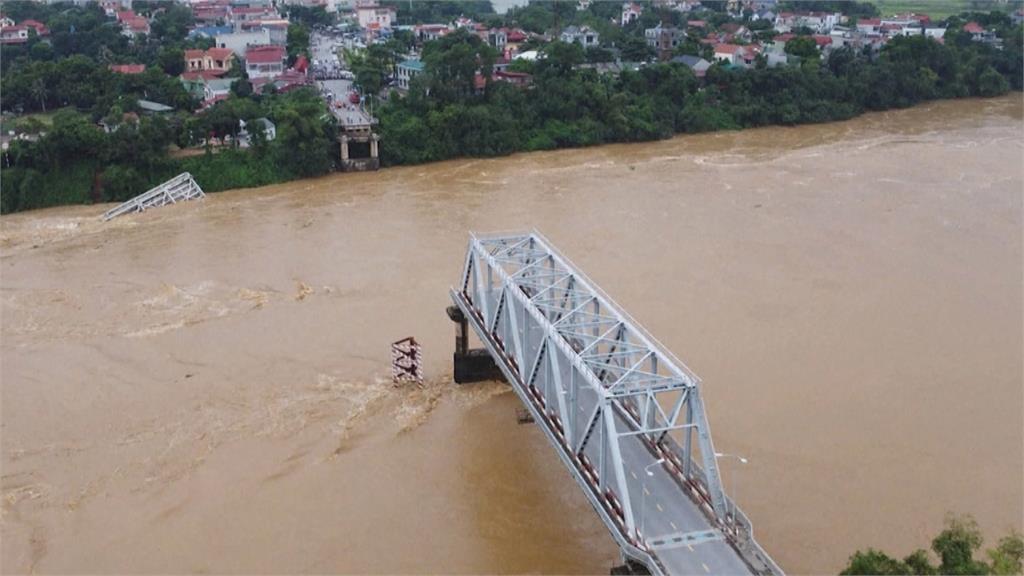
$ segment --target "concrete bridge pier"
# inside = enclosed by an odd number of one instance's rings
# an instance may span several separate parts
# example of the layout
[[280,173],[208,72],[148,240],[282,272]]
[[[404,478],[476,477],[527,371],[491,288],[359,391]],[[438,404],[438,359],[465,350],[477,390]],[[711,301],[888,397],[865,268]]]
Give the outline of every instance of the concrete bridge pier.
[[456,324],[455,350],[453,359],[454,367],[454,379],[456,383],[461,384],[492,380],[505,381],[504,376],[498,368],[489,352],[485,348],[470,349],[468,340],[469,336],[467,320],[461,309],[456,306],[449,306],[445,309],[449,317]]
[[[344,171],[359,171],[378,170],[380,165],[379,156],[379,136],[371,131],[367,130],[346,130],[339,135],[341,168]],[[357,157],[352,153],[351,143],[367,143],[369,147],[369,155]]]
[[623,564],[618,566],[613,566],[610,571],[610,576],[650,576],[651,573],[647,566],[632,559],[624,558]]

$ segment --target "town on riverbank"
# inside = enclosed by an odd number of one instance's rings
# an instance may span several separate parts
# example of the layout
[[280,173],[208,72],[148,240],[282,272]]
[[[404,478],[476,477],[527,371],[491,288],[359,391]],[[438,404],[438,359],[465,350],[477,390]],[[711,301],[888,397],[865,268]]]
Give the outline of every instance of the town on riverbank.
[[1024,86],[1024,10],[1019,2],[935,3],[937,14],[893,13],[868,2],[747,0],[605,2],[601,1],[530,2],[498,15],[489,1],[263,0],[104,0],[72,3],[5,2],[0,20],[2,142],[0,210],[4,213],[62,204],[123,201],[182,171],[190,171],[205,191],[255,186],[344,170],[607,143],[653,140],[684,133],[848,119],[865,111],[904,107],[932,99],[999,95]]

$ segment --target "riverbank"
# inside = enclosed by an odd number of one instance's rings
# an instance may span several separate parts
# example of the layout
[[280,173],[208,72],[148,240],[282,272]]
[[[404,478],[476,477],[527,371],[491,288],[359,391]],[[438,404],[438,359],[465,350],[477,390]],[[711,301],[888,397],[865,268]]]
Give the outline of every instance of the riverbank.
[[[242,188],[250,188],[296,181],[274,170],[272,163],[248,150],[221,150],[216,154],[207,154],[174,159],[147,180],[145,186],[138,185],[139,193],[183,171],[191,172],[205,192],[213,193]],[[56,188],[61,190],[61,196],[45,198],[31,209],[36,210],[57,206],[80,204],[105,204],[96,200],[95,185],[101,173],[96,167],[86,164],[75,164],[64,168],[59,175],[52,175],[60,185],[42,185],[43,189]],[[1022,93],[1015,92],[992,100],[1019,100]],[[886,112],[866,111],[853,118]],[[772,127],[760,127],[725,131],[732,132],[754,130]],[[382,171],[400,167],[386,163]],[[512,151],[505,155],[513,155],[531,152],[527,151]],[[385,159],[387,157],[387,144],[382,144]],[[670,138],[684,138],[688,135],[674,135]],[[926,106],[939,100],[916,105]],[[460,159],[447,159],[436,162],[455,161]],[[558,149],[570,149],[578,147],[569,146]],[[836,122],[846,122],[850,119]],[[616,143],[600,144],[611,145]]]

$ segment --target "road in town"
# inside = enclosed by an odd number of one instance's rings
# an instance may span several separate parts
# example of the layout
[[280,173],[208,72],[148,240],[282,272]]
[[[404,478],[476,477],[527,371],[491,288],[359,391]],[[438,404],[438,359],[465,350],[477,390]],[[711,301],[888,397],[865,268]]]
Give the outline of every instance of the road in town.
[[[324,96],[331,95],[330,102],[331,111],[340,122],[346,125],[365,125],[371,122],[371,116],[358,105],[353,105],[348,98],[354,89],[353,81],[347,79],[339,78],[324,80],[318,80],[317,85]],[[341,39],[318,33],[311,34],[310,49],[315,67],[329,68],[333,71],[342,70],[347,70],[344,61],[340,59]],[[335,56],[339,58],[340,64],[335,64]]]

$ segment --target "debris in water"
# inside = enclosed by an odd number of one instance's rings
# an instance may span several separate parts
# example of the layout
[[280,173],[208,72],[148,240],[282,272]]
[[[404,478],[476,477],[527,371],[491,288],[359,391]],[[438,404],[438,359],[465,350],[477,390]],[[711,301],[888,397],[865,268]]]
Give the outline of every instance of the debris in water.
[[301,301],[311,294],[315,291],[308,285],[301,281],[297,281],[297,293],[295,297],[296,301]]
[[391,344],[392,372],[393,381],[396,385],[406,382],[415,382],[418,386],[423,387],[422,360],[421,347],[414,337],[407,337]]

